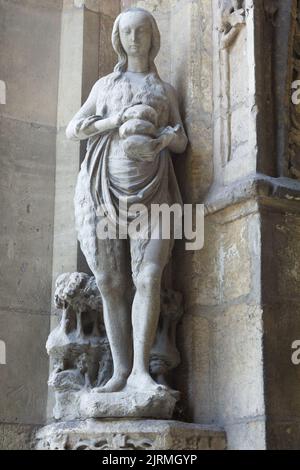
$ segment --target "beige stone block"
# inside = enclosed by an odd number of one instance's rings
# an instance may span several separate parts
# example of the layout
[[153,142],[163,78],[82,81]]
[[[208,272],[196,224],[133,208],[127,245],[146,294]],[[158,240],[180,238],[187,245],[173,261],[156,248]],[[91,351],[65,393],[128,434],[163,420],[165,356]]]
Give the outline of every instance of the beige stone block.
[[108,16],[112,18],[116,17],[120,10],[120,0],[109,0],[111,1],[103,0],[96,0],[99,5],[99,11],[103,14]]
[[0,450],[32,450],[32,437],[38,428],[30,425],[10,424],[0,424]]
[[[84,13],[84,25],[82,42],[83,40],[82,65],[82,102],[86,101],[94,84],[99,78],[99,60],[100,50],[99,45],[100,23],[101,14],[86,10]],[[77,73],[80,77],[80,69],[78,69]],[[104,47],[108,48],[108,44],[104,44]]]
[[215,419],[218,423],[222,423],[239,419],[260,416],[264,415],[263,351],[263,335],[262,312],[260,308],[253,305],[240,304],[229,307],[221,314],[214,317],[211,347],[211,356],[212,392],[214,405]]
[[113,49],[111,42],[111,37],[113,26],[114,20],[116,15],[110,16],[100,15],[100,28],[99,32],[100,36],[99,51],[99,76],[104,76],[110,74],[113,70],[117,62],[117,56]]
[[[177,287],[184,291],[185,299],[185,307],[186,311],[196,305],[209,306],[220,305],[224,302],[229,302],[250,295],[257,299],[259,294],[258,279],[260,275],[260,267],[258,260],[260,255],[259,218],[256,214],[245,215],[241,206],[235,214],[219,216],[217,221],[215,217],[206,217],[204,228],[204,246],[201,250],[193,252],[185,252],[183,243],[176,251],[176,262],[180,263],[181,271],[176,274]],[[238,218],[239,214],[244,216]]]
[[1,338],[5,341],[7,350],[7,364],[0,367],[1,394],[0,407],[0,421],[9,423],[32,424],[43,424],[45,419],[47,394],[48,364],[48,359],[45,347],[46,340],[49,333],[49,318],[44,315],[18,314],[11,311],[2,311],[0,313],[0,324]]
[[231,158],[247,156],[248,147],[249,143],[249,121],[250,113],[249,109],[247,105],[243,105],[231,111],[231,139],[232,137],[231,146]]
[[84,11],[80,9],[76,9],[74,5],[64,6],[61,18],[60,62],[59,90],[58,97],[57,124],[58,128],[65,128],[71,119],[79,109],[82,103],[82,83],[83,61],[83,49],[84,19]]
[[36,127],[23,122],[2,118],[0,128],[0,150],[2,158],[2,165],[0,178],[1,184],[1,235],[0,239],[1,267],[1,305],[17,310],[32,311],[40,314],[49,312],[51,292],[52,247],[53,233],[55,161],[55,129],[40,126]]
[[77,237],[75,227],[74,204],[73,200],[74,198],[75,187],[79,170],[80,148],[80,144],[67,140],[65,133],[65,129],[61,129],[57,135],[57,141],[56,154],[57,160],[56,164],[55,197],[54,241],[53,258],[53,281],[54,283],[58,275],[64,272],[74,272],[77,268],[77,254],[78,250]]
[[228,450],[266,450],[266,423],[264,418],[255,420],[251,420],[240,423],[226,425],[226,433],[228,445]]
[[180,323],[178,330],[178,345],[181,356],[181,363],[174,376],[176,381],[175,388],[182,392],[182,405],[189,419],[195,422],[202,423],[209,423],[211,416],[211,393],[210,370],[211,365],[210,361],[211,327],[211,322],[195,313],[185,315]]
[[248,235],[249,217],[245,217],[227,224],[221,229],[222,233],[220,257],[222,299],[228,301],[247,295],[250,291],[251,287],[251,241]]
[[217,231],[215,226],[206,219],[204,230],[204,245],[203,249],[194,252],[180,251],[176,254],[176,262],[180,263],[181,269],[177,276],[181,280],[177,282],[178,286],[184,293],[186,311],[196,304],[207,305],[216,305],[220,303],[221,285],[220,252],[221,246],[220,235]]
[[28,2],[0,0],[0,18],[2,19],[0,31],[0,41],[1,45],[0,58],[1,79],[6,83],[6,105],[1,107],[1,114],[15,119],[47,125],[55,125],[57,109],[57,97],[59,66],[59,48],[61,23],[60,10],[60,1],[49,2],[32,1]]
[[234,158],[227,163],[224,169],[223,174],[224,181],[225,185],[226,185],[239,180],[256,172],[256,162],[255,155],[249,151],[249,147],[247,153],[245,153],[245,146],[242,146],[236,150],[234,154]]
[[249,95],[249,71],[248,66],[247,43],[247,29],[243,27],[237,39],[230,50],[229,60],[230,62],[230,101],[232,108],[234,108],[244,102],[246,103]]

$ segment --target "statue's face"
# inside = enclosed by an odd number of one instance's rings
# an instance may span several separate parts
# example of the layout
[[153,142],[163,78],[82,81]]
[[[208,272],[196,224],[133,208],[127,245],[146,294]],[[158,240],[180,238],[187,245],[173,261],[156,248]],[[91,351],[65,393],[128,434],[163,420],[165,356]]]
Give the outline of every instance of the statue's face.
[[129,57],[144,57],[148,55],[151,47],[152,35],[152,28],[150,20],[148,16],[142,12],[128,12],[121,17],[119,28],[121,42],[125,51]]

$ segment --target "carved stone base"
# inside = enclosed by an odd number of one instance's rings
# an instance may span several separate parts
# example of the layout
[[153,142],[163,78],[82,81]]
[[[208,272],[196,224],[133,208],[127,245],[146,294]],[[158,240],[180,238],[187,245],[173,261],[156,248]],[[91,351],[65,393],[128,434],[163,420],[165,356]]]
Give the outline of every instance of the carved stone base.
[[172,391],[151,391],[139,392],[131,390],[125,390],[121,392],[107,393],[100,393],[88,391],[56,393],[56,405],[54,411],[54,415],[56,419],[72,420],[77,419],[100,418],[144,418],[171,419],[173,414],[175,405],[179,397],[179,392]]
[[36,450],[43,450],[160,450],[226,450],[226,440],[225,433],[219,429],[211,426],[205,426],[174,421],[148,420],[98,420],[91,419],[84,421],[74,421],[51,424],[39,430],[36,435]]
[[80,405],[81,407],[81,415],[85,418],[105,418],[109,417],[118,418],[146,418],[171,419],[172,417],[175,405],[179,397],[179,392],[173,394],[167,391],[154,392],[144,391],[146,392],[127,391],[125,390],[121,392],[109,393],[89,393],[82,396]]

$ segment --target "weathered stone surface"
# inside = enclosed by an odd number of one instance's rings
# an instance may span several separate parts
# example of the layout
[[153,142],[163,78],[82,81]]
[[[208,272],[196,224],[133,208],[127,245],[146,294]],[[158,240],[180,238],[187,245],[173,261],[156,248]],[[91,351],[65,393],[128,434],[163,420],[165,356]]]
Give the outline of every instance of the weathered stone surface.
[[60,17],[61,0],[41,2],[37,0],[30,0],[29,2],[1,0],[0,5],[0,15],[1,21],[0,36],[1,48],[0,59],[1,79],[6,82],[7,90],[6,105],[1,107],[1,114],[14,119],[47,125],[55,125],[57,108],[57,96],[59,65]]
[[113,26],[114,21],[119,12],[119,8],[116,1],[112,2],[106,2],[102,2],[106,4],[112,9],[111,15],[102,14],[100,17],[100,28],[99,35],[100,33],[99,46],[99,76],[101,77],[111,73],[117,61],[117,57],[115,52],[112,47],[111,42],[111,34]]
[[181,399],[178,406],[184,416],[194,422],[206,424],[211,422],[212,404],[211,363],[211,350],[212,332],[211,321],[207,318],[197,315],[194,308],[194,314],[186,314],[181,321],[178,334],[178,343],[181,353],[181,363],[176,371],[175,380],[175,387],[181,392]]
[[33,438],[38,428],[31,425],[11,424],[0,424],[0,450],[32,450],[34,447],[34,443]]
[[49,330],[49,317],[44,315],[34,314],[15,313],[14,311],[6,311],[0,310],[0,327],[1,337],[5,340],[6,344],[7,364],[4,366],[0,365],[1,383],[0,416],[0,421],[5,423],[26,424],[35,424],[39,425],[45,422],[47,388],[48,360],[44,346]]
[[265,414],[263,367],[262,335],[263,333],[262,310],[257,306],[239,304],[230,307],[214,319],[211,348],[212,385],[215,419],[221,423],[252,417],[261,416]]
[[78,246],[76,236],[74,214],[74,205],[73,201],[75,184],[78,171],[80,155],[80,149],[78,143],[70,142],[65,139],[65,129],[63,128],[58,131],[56,141],[55,205],[54,225],[53,242],[53,264],[52,269],[53,285],[60,273],[67,272],[73,272],[77,267],[77,258]]
[[[178,378],[176,385],[182,394],[182,399],[180,403],[189,418],[199,423],[220,423],[225,427],[243,422],[253,421],[260,417],[265,420],[263,369],[262,340],[263,322],[261,309],[255,306],[238,304],[212,312],[212,308],[204,311],[201,307],[192,309],[192,313],[184,315],[181,323],[178,342],[182,356],[182,363],[178,370]],[[236,440],[231,441],[235,434],[231,432],[228,443],[233,448],[238,444]],[[255,439],[255,431],[252,438]],[[261,439],[257,436],[257,442]]]
[[52,237],[54,210],[54,180],[55,150],[55,133],[52,128],[37,126],[22,121],[0,118],[0,149],[3,160],[0,179],[1,183],[1,199],[3,203],[2,209],[1,239],[2,278],[1,283],[1,306],[22,311],[49,314],[49,295],[51,295],[51,271]]
[[195,305],[209,306],[220,305],[225,302],[235,301],[240,298],[251,296],[256,297],[259,293],[256,283],[259,266],[255,265],[259,252],[259,217],[255,205],[236,206],[221,216],[207,217],[205,221],[204,232],[204,248],[199,251],[184,253],[182,245],[178,250],[176,259],[181,261],[182,270],[178,273],[176,283],[185,292],[185,311],[191,310]]
[[150,374],[161,386],[151,390],[143,389],[138,391],[135,383],[133,389],[128,385],[118,393],[103,393],[102,389],[110,379],[113,372],[111,352],[103,321],[102,299],[94,277],[86,273],[65,273],[59,276],[56,282],[55,299],[55,307],[62,310],[60,323],[51,332],[47,341],[46,348],[51,360],[51,371],[48,383],[55,391],[55,403],[53,414],[56,419],[65,420],[96,417],[137,417],[171,419],[180,394],[168,388],[166,375],[179,364],[180,358],[176,345],[176,325],[182,314],[181,295],[169,289],[161,290],[160,321],[150,355]]
[[168,391],[149,391],[145,390],[145,392],[132,390],[126,387],[121,392],[109,393],[88,393],[82,394],[80,401],[80,413],[83,418],[103,418],[107,417],[120,418],[144,418],[171,419],[173,415],[175,405],[179,396],[178,392],[172,393]]
[[87,420],[69,422],[50,425],[38,431],[36,435],[36,449],[42,450],[135,450],[224,450],[226,446],[226,440],[224,432],[214,426],[204,426],[173,421],[147,420]]
[[0,335],[6,344],[8,364],[1,366],[0,419],[4,424],[1,428],[1,448],[26,448],[33,423],[39,425],[44,422],[47,397],[46,381],[48,362],[43,345],[49,331],[49,317],[50,308],[53,232],[57,101],[59,66],[59,49],[62,1],[47,1],[28,0],[28,2],[1,0],[0,5],[0,33],[1,47],[0,58],[1,78],[6,84],[6,103],[1,105],[0,140],[2,163],[0,182],[1,190],[1,276]]
[[178,401],[179,396],[179,392],[159,391],[141,392],[127,388],[120,392],[106,393],[99,393],[88,390],[75,391],[69,390],[55,393],[56,402],[54,409],[54,416],[57,420],[64,421],[77,419],[98,418],[144,418],[171,419],[173,415],[176,402]]
[[266,450],[266,422],[264,417],[255,417],[252,422],[251,419],[240,422],[233,424],[228,423],[226,426],[226,433],[228,444],[228,450]]

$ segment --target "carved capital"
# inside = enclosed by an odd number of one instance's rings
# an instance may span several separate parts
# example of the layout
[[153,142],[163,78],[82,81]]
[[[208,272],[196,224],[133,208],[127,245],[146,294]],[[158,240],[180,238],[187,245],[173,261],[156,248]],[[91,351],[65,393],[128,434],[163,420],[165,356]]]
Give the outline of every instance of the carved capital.
[[221,19],[219,28],[218,28],[221,34],[221,38],[220,43],[221,49],[225,49],[230,47],[236,39],[240,31],[245,24],[245,10],[243,6],[243,2],[236,0],[231,0],[231,4],[228,6],[228,2],[223,2],[221,6]]

